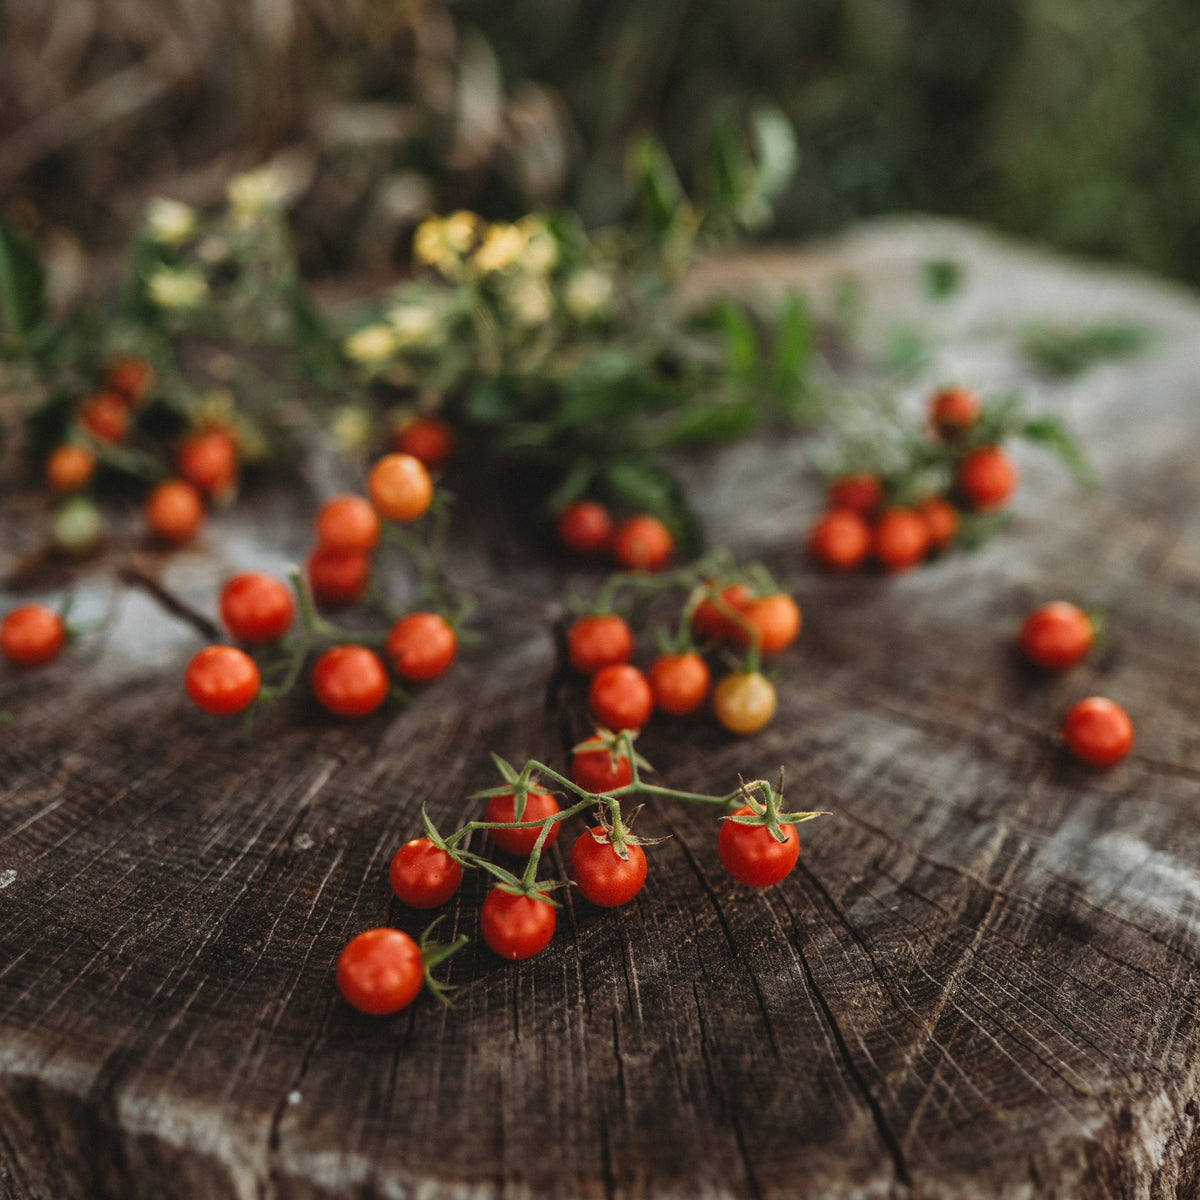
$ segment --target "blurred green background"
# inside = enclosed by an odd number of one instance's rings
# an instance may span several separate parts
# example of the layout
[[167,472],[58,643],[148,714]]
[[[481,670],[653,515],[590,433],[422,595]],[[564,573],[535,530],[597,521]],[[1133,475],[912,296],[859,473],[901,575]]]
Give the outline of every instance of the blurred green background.
[[489,216],[512,216],[531,207],[568,202],[597,224],[620,215],[625,149],[643,131],[661,136],[686,182],[701,160],[710,114],[777,105],[795,125],[802,158],[769,237],[799,238],[835,230],[858,217],[897,210],[959,214],[1089,255],[1117,258],[1197,283],[1200,279],[1200,16],[1191,0],[475,0],[0,0],[0,213],[66,261],[119,247],[149,196],[160,192],[201,205],[217,202],[228,175],[276,155],[292,182],[294,226],[306,266],[313,274],[387,272],[404,261],[412,225],[428,209],[470,206]]

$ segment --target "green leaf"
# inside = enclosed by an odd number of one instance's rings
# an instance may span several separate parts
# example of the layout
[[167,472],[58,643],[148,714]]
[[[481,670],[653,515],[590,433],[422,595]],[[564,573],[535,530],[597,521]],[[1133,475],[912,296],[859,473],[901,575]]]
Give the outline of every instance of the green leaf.
[[672,224],[677,210],[684,199],[684,192],[666,150],[656,138],[647,135],[635,143],[631,153],[630,164],[640,214],[651,230],[657,233],[665,232]]
[[926,293],[933,299],[946,299],[961,287],[965,273],[964,267],[956,260],[948,258],[935,258],[924,261],[921,269],[923,282]]
[[1051,326],[1034,326],[1024,333],[1021,344],[1023,352],[1037,368],[1050,375],[1066,378],[1078,376],[1101,360],[1126,358],[1145,350],[1153,340],[1150,331],[1134,324],[1119,322],[1106,322],[1074,329]]
[[748,400],[736,400],[731,402],[706,404],[685,412],[673,421],[662,437],[662,445],[694,445],[718,441],[727,441],[745,437],[759,425],[760,408]]
[[1091,487],[1096,481],[1095,471],[1079,445],[1060,421],[1052,417],[1044,416],[1027,419],[1019,430],[1020,435],[1027,440],[1040,445],[1055,453],[1082,485]]
[[46,272],[37,251],[28,241],[0,221],[0,318],[7,333],[17,341],[24,341],[43,320],[46,314]]
[[758,343],[754,325],[744,310],[729,301],[719,301],[714,310],[725,338],[726,348],[726,373],[732,380],[749,383],[754,377],[758,358]]
[[803,300],[798,296],[791,296],[783,307],[776,334],[773,361],[773,381],[781,408],[790,418],[798,418],[808,395],[813,352],[813,329],[809,312]]
[[756,174],[758,191],[765,200],[771,201],[782,192],[794,174],[799,158],[799,151],[794,128],[783,112],[773,106],[756,109],[750,118],[757,153]]
[[501,377],[494,377],[486,380],[474,388],[467,397],[465,408],[468,415],[472,420],[487,423],[501,422],[514,414],[515,406],[510,393]]

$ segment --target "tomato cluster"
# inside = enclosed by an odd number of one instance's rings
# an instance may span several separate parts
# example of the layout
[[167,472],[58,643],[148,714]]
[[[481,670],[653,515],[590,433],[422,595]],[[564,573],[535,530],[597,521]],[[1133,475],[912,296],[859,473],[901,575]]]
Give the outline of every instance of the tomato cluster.
[[672,558],[675,548],[674,538],[665,523],[655,516],[647,514],[634,515],[618,524],[604,505],[594,500],[580,500],[567,505],[559,511],[556,520],[556,529],[560,543],[572,554],[582,558],[593,559],[607,557],[623,570],[651,572],[662,570]]

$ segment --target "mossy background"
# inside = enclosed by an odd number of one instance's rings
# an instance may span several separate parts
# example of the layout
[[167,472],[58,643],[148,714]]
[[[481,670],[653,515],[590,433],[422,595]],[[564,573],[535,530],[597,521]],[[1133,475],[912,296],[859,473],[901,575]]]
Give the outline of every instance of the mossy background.
[[118,248],[152,193],[215,204],[230,173],[282,153],[295,185],[294,228],[308,271],[317,274],[390,270],[404,261],[412,224],[425,210],[466,204],[492,216],[511,216],[530,207],[568,202],[597,224],[620,214],[624,157],[631,138],[650,130],[662,137],[686,182],[702,162],[708,115],[776,105],[792,119],[801,149],[800,170],[780,203],[772,237],[805,238],[870,214],[918,210],[962,215],[1086,254],[1123,260],[1200,283],[1200,14],[1189,0],[513,0],[0,0],[0,214],[63,260]]

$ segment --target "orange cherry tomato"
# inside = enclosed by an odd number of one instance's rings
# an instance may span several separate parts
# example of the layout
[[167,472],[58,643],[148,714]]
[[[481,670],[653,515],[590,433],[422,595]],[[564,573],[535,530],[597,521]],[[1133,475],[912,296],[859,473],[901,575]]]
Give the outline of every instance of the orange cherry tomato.
[[11,664],[22,667],[31,667],[51,661],[61,652],[66,640],[66,630],[59,614],[42,605],[28,604],[12,609],[0,622],[0,654]]
[[1037,666],[1055,670],[1065,669],[1084,659],[1093,644],[1094,634],[1092,623],[1084,612],[1074,605],[1066,602],[1052,602],[1034,609],[1023,622],[1019,635],[1019,643],[1027,658]]
[[171,479],[160,484],[150,492],[144,508],[144,516],[149,531],[160,540],[173,545],[184,545],[195,537],[204,521],[205,514],[202,496],[193,484],[181,479]]
[[1020,478],[1016,466],[1000,447],[990,446],[976,449],[964,456],[959,465],[956,475],[957,486],[961,494],[972,507],[980,511],[994,510],[1003,506],[1015,490]]
[[644,514],[627,519],[614,531],[612,538],[612,552],[617,562],[626,570],[657,571],[670,559],[674,549],[673,539],[666,525],[656,517]]
[[95,455],[85,447],[70,443],[65,443],[55,448],[47,460],[45,466],[46,483],[58,494],[67,494],[78,490],[86,485],[92,478],[96,465]]
[[419,459],[409,454],[394,453],[384,456],[375,463],[368,477],[367,486],[370,502],[381,517],[399,523],[408,523],[421,517],[429,508],[433,497],[433,484],[427,468]]
[[832,571],[845,572],[853,570],[862,564],[870,552],[872,541],[871,528],[860,513],[847,509],[836,509],[822,515],[810,530],[808,541],[809,553],[816,562]]
[[648,675],[656,706],[670,715],[687,715],[697,710],[703,703],[708,693],[711,679],[709,667],[703,658],[694,651],[682,654],[664,654],[655,659],[649,670]]
[[314,524],[318,545],[325,549],[342,554],[369,554],[378,544],[381,529],[379,516],[369,501],[361,496],[346,494],[329,499],[318,511]]
[[928,552],[931,540],[927,524],[918,513],[911,509],[896,508],[885,511],[881,516],[874,531],[873,546],[876,559],[886,571],[894,573],[909,569],[921,562]]

